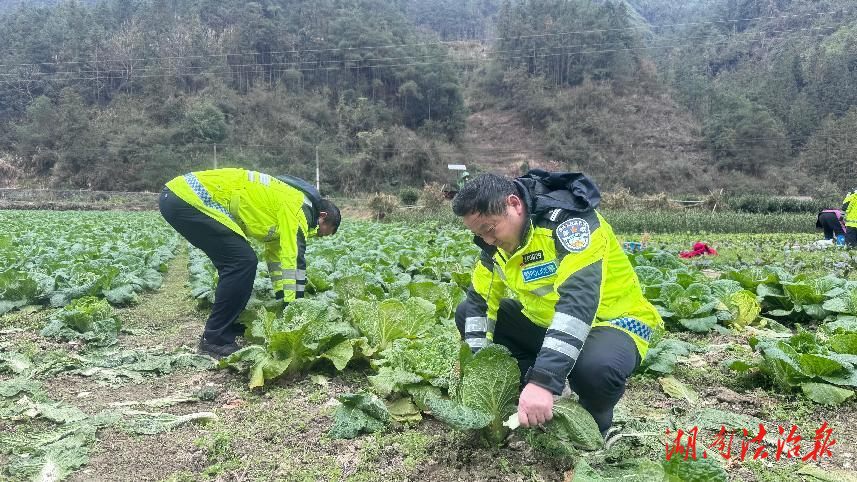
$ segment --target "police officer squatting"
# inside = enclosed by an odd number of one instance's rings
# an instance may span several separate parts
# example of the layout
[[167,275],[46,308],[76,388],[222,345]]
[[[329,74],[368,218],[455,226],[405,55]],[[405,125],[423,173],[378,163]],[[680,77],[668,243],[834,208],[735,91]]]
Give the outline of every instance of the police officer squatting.
[[317,189],[305,181],[291,176],[276,177],[255,171],[235,168],[225,168],[190,173],[178,176],[167,183],[159,197],[159,209],[166,221],[181,235],[210,258],[219,273],[214,303],[199,343],[199,351],[219,359],[240,349],[235,338],[243,333],[243,326],[235,322],[251,297],[258,261],[257,256],[247,239],[252,238],[263,243],[270,276],[276,296],[286,304],[304,296],[307,281],[305,253],[307,240],[314,236],[328,236],[336,233],[341,222],[341,213],[334,203],[321,197]]
[[654,331],[663,329],[663,321],[654,307],[645,298],[635,273],[608,223],[597,210],[601,195],[593,182],[583,174],[533,170],[513,181],[494,174],[483,174],[469,180],[453,199],[453,211],[474,234],[474,241],[481,249],[465,299],[457,308],[455,320],[462,337],[474,352],[492,343],[504,345],[518,362],[522,375],[517,417],[522,426],[538,425],[552,419],[554,396],[562,395],[567,381],[584,408],[593,416],[605,438],[610,438],[614,407],[623,395],[627,378],[639,367]]

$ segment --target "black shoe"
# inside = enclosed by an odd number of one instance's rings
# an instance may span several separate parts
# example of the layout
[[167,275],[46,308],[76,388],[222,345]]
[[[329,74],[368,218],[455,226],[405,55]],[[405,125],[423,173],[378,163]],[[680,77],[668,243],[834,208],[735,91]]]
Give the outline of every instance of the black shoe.
[[[249,345],[248,341],[242,336],[244,335],[237,335],[234,341],[234,345],[235,344],[240,348],[238,349],[243,348]],[[199,338],[199,341],[201,344],[204,339],[204,334],[201,334]]]
[[604,447],[609,450],[622,436],[621,432],[621,428],[615,426],[611,426],[611,427],[601,433],[604,440]]
[[208,341],[203,337],[201,337],[198,348],[198,352],[201,354],[207,355],[219,360],[232,354],[241,348],[234,342],[228,344],[222,345],[215,344]]

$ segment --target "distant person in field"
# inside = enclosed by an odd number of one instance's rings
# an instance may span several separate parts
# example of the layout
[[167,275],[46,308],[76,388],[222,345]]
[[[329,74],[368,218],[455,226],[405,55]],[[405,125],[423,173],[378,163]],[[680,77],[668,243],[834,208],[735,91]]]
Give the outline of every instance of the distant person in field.
[[825,240],[834,240],[839,236],[844,236],[846,232],[845,221],[844,216],[842,211],[835,209],[827,209],[819,212],[817,219],[816,228],[824,230],[824,236]]
[[[626,380],[640,364],[654,332],[664,324],[656,309],[645,299],[636,274],[609,225],[597,210],[601,195],[593,182],[581,173],[556,173],[533,170],[513,181],[493,174],[479,175],[464,185],[453,200],[453,211],[474,234],[474,243],[482,249],[465,300],[457,308],[455,319],[461,335],[474,352],[491,343],[505,345],[517,360],[522,374],[522,389],[518,405],[518,419],[526,427],[551,420],[554,396],[562,394],[567,380],[580,399],[581,405],[592,414],[606,440],[612,436],[613,409],[624,393]],[[507,288],[514,293],[514,299],[505,297]]]
[[289,176],[275,177],[255,171],[229,168],[188,173],[168,181],[159,198],[160,212],[167,222],[192,244],[207,255],[217,269],[219,277],[212,309],[199,344],[199,351],[220,359],[239,349],[234,340],[244,331],[235,321],[251,297],[258,261],[257,256],[247,240],[253,238],[264,244],[269,273],[276,297],[286,304],[304,295],[306,280],[305,248],[308,237],[334,235],[341,222],[340,211],[332,202],[321,197],[318,191],[306,181]]
[[842,211],[845,213],[845,223],[846,231],[845,235],[846,241],[846,245],[850,248],[857,248],[857,188],[848,194],[843,201]]

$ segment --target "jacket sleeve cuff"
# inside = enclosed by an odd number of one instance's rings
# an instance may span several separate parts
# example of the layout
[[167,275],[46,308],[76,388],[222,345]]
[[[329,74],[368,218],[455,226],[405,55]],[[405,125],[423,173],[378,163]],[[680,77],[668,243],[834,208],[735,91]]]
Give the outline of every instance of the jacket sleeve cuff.
[[531,367],[528,372],[525,378],[527,383],[532,383],[545,389],[550,391],[555,395],[561,395],[565,386],[565,378],[560,374],[552,373],[536,367]]

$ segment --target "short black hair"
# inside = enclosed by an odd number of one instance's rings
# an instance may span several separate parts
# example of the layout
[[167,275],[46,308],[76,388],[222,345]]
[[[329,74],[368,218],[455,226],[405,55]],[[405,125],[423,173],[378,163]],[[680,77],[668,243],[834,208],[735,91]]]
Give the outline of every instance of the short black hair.
[[333,202],[328,199],[322,198],[319,203],[318,207],[320,212],[326,212],[325,223],[330,224],[334,227],[333,233],[336,233],[341,223],[341,213],[338,207]]
[[473,214],[485,215],[490,216],[504,214],[509,195],[518,195],[518,191],[512,181],[496,174],[486,173],[470,179],[455,196],[452,202],[452,208],[455,215],[461,217]]

